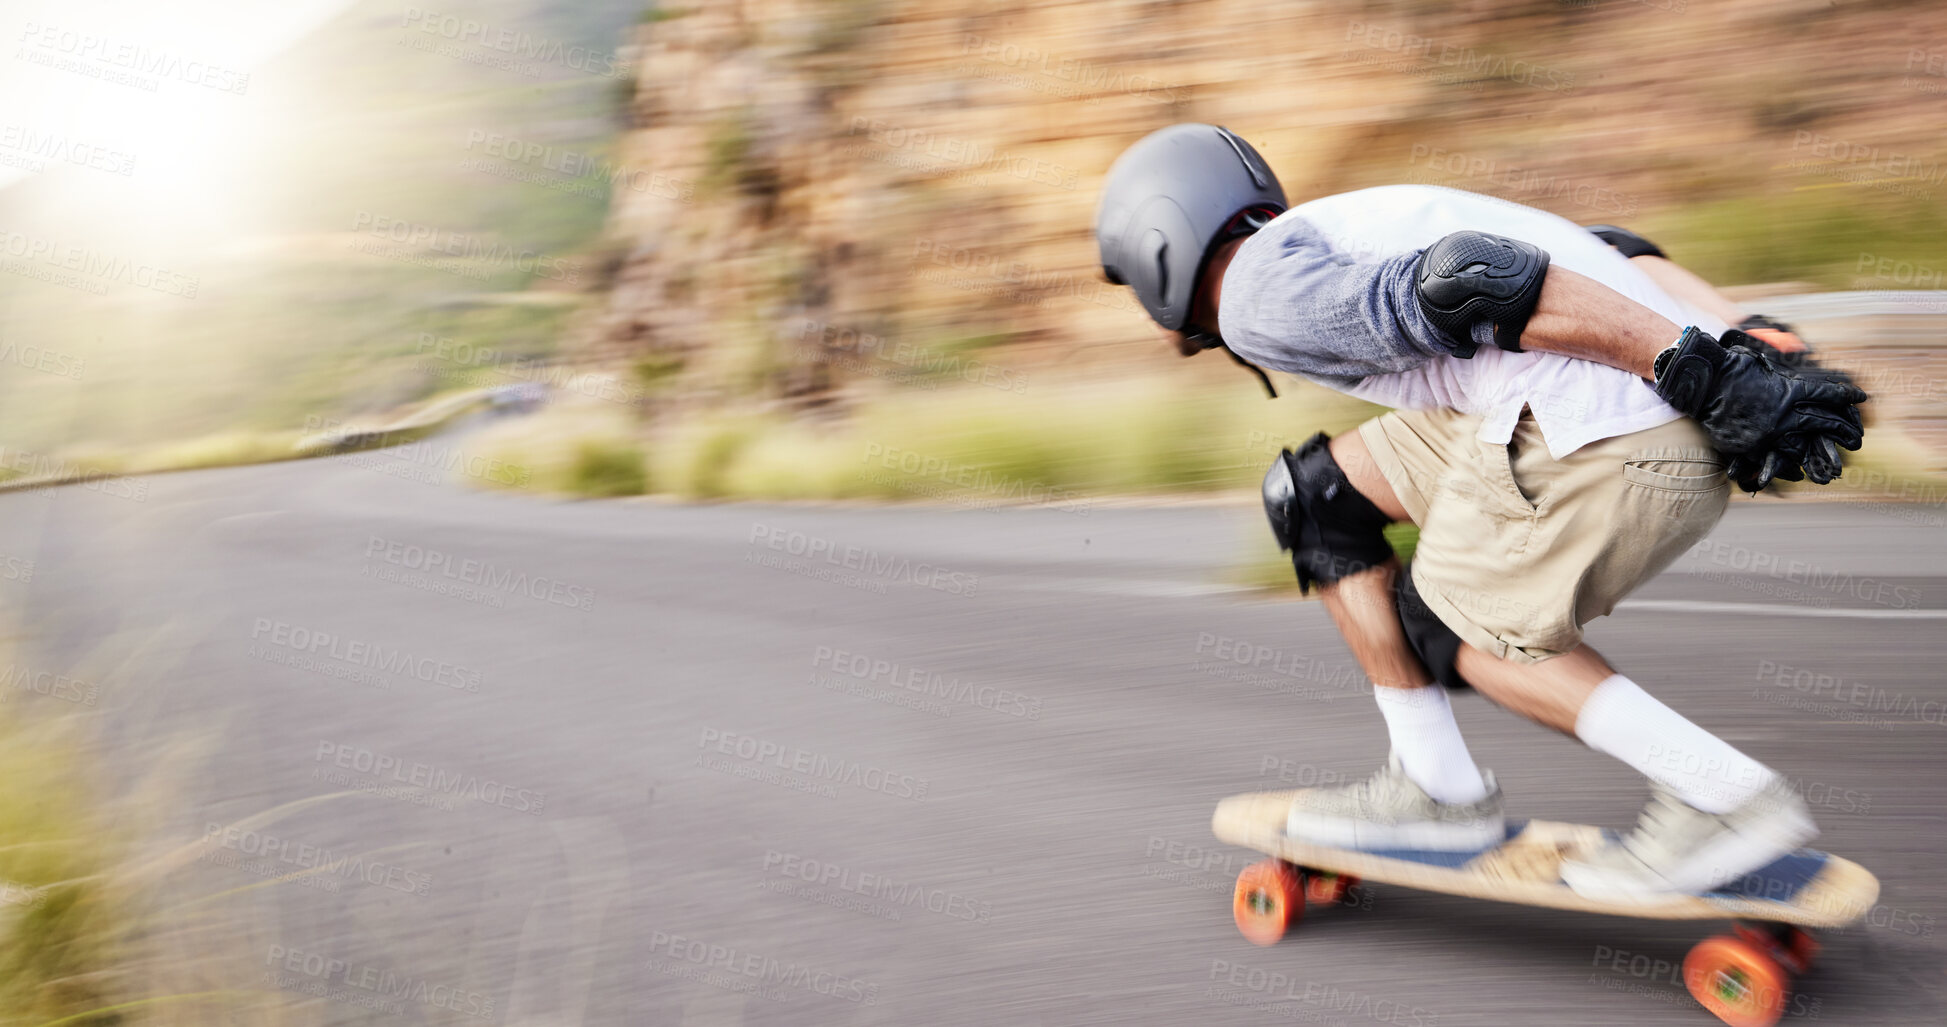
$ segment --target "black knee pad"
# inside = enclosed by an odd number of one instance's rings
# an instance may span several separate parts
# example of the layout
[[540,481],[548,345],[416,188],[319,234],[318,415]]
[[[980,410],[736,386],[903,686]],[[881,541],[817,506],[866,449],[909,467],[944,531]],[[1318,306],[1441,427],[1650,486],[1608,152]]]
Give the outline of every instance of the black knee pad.
[[1281,549],[1291,551],[1301,591],[1309,591],[1313,584],[1329,584],[1383,563],[1395,554],[1382,532],[1389,519],[1353,486],[1328,449],[1329,436],[1321,432],[1304,443],[1296,452],[1284,450],[1266,474],[1263,485],[1265,510]]
[[1463,643],[1459,636],[1428,607],[1414,584],[1410,565],[1402,567],[1395,581],[1395,598],[1402,626],[1409,644],[1435,682],[1449,688],[1469,688],[1456,669],[1458,652]]
[[1646,255],[1660,257],[1666,257],[1665,253],[1651,241],[1627,229],[1609,225],[1588,225],[1583,227],[1625,256],[1630,258]]

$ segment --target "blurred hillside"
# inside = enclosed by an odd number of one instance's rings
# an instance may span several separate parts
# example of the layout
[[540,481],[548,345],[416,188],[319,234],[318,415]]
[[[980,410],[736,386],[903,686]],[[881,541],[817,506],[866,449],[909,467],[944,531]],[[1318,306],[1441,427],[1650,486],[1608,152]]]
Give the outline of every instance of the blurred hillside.
[[624,153],[681,188],[617,192],[609,225],[632,244],[601,323],[578,350],[704,406],[752,390],[806,407],[900,383],[995,380],[1003,374],[1099,375],[1105,367],[1169,363],[1130,297],[1100,280],[1089,230],[1097,182],[1121,148],[1152,129],[1186,119],[1226,124],[1264,151],[1294,199],[1391,182],[1427,182],[1498,195],[1585,222],[1625,222],[1657,238],[1675,257],[1722,284],[1799,281],[1826,288],[1938,288],[1947,157],[1940,135],[1947,82],[1939,50],[1947,42],[1947,9],[1937,4],[1694,0],[1473,3],[1208,0],[993,4],[971,0],[719,0],[665,10],[637,30],[643,56]]
[[[565,325],[602,287],[610,146],[623,126],[633,75],[625,31],[643,16],[640,0],[546,3],[535,0],[468,0],[463,19],[381,0],[353,0],[288,49],[251,67],[242,93],[195,92],[172,80],[150,92],[23,61],[34,90],[99,92],[133,122],[163,120],[168,152],[128,144],[109,129],[76,128],[25,112],[9,116],[25,131],[0,140],[0,155],[25,160],[83,141],[123,155],[123,175],[57,160],[0,193],[0,220],[11,259],[0,276],[0,344],[35,357],[0,366],[0,443],[8,452],[108,454],[161,441],[279,431],[376,412],[466,385],[506,379],[495,370],[553,358]],[[182,49],[235,68],[211,41]]]
[[[1254,477],[1279,441],[1351,423],[1368,408],[1306,385],[1267,405],[1251,379],[1217,356],[1184,363],[1158,343],[1130,293],[1100,279],[1090,229],[1097,182],[1116,154],[1147,131],[1187,119],[1229,124],[1263,149],[1294,199],[1391,182],[1440,183],[1643,230],[1713,281],[1818,289],[1941,289],[1946,164],[1947,10],[1931,3],[1728,0],[1472,3],[1107,0],[1039,5],[943,0],[719,0],[679,3],[478,0],[451,14],[351,0],[291,48],[250,67],[247,92],[170,98],[16,59],[31,90],[94,90],[177,145],[116,156],[107,168],[52,166],[0,191],[1,479],[44,466],[172,467],[288,455],[297,434],[479,386],[535,379],[555,385],[558,412],[483,440],[554,487],[588,492],[877,497],[938,492],[862,457],[922,439],[932,465],[1006,471],[1007,489],[1222,489]],[[1899,320],[1902,424],[1947,381],[1936,326]],[[17,165],[58,126],[28,122],[0,137],[0,157]],[[1877,339],[1814,337],[1834,354]]]

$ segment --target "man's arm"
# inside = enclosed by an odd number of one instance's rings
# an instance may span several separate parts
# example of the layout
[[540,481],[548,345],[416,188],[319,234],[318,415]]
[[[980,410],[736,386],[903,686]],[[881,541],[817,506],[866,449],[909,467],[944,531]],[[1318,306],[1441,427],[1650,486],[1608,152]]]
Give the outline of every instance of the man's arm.
[[1556,266],[1549,268],[1536,308],[1520,338],[1521,348],[1559,354],[1599,362],[1654,382],[1654,360],[1659,353],[1677,341],[1684,328],[1612,289],[1578,273]]

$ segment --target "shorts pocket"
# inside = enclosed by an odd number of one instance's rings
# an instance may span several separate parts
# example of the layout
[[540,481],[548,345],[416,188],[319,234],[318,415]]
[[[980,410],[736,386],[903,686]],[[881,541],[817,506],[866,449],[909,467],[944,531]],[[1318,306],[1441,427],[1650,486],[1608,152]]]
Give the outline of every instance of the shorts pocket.
[[[1676,493],[1704,493],[1728,486],[1724,466],[1706,461],[1674,461],[1665,459],[1649,461],[1630,461],[1623,464],[1623,479],[1630,484]],[[1673,469],[1682,468],[1685,472],[1695,471],[1701,473],[1671,473],[1665,470],[1653,470],[1647,465],[1652,463]]]

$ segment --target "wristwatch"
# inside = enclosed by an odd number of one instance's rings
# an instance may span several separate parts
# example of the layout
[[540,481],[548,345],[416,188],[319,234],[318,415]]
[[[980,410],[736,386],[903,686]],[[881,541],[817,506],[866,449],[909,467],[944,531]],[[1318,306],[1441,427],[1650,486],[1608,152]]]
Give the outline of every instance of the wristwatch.
[[1685,340],[1690,337],[1691,332],[1700,332],[1695,326],[1687,326],[1675,341],[1659,352],[1653,360],[1652,369],[1652,382],[1660,382],[1667,367]]

